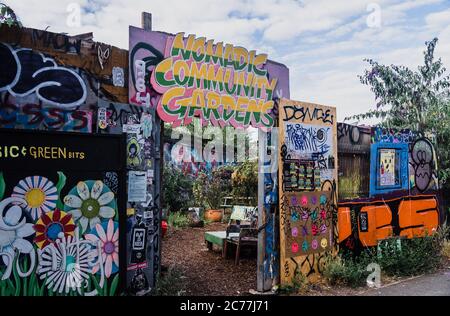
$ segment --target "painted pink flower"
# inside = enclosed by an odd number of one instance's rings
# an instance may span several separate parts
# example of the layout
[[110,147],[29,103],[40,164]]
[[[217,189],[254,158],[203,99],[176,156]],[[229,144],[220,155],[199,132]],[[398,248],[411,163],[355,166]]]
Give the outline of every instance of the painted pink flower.
[[[92,229],[90,233],[85,235],[85,238],[90,241],[95,245],[99,245],[101,251],[102,261],[104,265],[104,271],[106,278],[110,278],[110,276],[118,271],[119,263],[119,233],[118,224],[111,219],[107,222],[103,222],[102,224],[96,224],[95,228]],[[100,272],[100,266],[99,261],[101,260],[96,260],[96,264],[93,266],[92,271],[93,274]]]

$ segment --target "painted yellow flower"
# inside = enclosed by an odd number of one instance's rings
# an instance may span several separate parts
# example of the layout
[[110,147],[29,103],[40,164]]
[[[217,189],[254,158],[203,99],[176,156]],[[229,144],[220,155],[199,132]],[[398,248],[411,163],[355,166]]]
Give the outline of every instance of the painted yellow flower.
[[30,214],[33,220],[37,220],[44,213],[52,211],[56,206],[56,202],[58,198],[57,190],[53,182],[44,177],[38,176],[32,176],[20,181],[18,185],[13,190],[12,197],[19,198],[26,201],[26,209]]

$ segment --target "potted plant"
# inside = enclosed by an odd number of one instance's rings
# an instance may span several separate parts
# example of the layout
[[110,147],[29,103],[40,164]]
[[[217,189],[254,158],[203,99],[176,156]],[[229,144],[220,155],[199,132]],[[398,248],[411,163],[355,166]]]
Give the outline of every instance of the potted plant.
[[220,208],[224,197],[228,195],[231,191],[231,175],[233,171],[230,167],[221,167],[211,172],[211,176],[205,173],[200,173],[194,183],[193,188],[194,197],[197,205],[200,205],[205,208],[204,219],[211,222],[220,222],[223,217],[223,212]]

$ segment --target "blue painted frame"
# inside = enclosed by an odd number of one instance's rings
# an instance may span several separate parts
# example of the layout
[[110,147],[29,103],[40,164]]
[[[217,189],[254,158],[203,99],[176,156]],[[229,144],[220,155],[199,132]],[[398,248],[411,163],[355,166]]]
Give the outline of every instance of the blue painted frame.
[[[404,143],[393,144],[389,143],[377,143],[371,145],[371,154],[370,177],[370,196],[373,197],[378,195],[390,193],[396,191],[409,190],[409,148],[408,144]],[[379,172],[380,168],[379,153],[381,149],[394,149],[399,157],[399,164],[400,162],[399,170],[400,184],[395,186],[386,187],[380,188],[378,185]]]

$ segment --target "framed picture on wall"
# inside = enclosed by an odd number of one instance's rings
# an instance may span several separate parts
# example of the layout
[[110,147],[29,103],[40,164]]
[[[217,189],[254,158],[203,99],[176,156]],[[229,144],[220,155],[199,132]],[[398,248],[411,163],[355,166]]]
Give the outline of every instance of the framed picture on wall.
[[371,157],[370,190],[370,195],[373,196],[401,190],[408,190],[408,144],[392,144],[378,143],[373,145],[372,144]]

